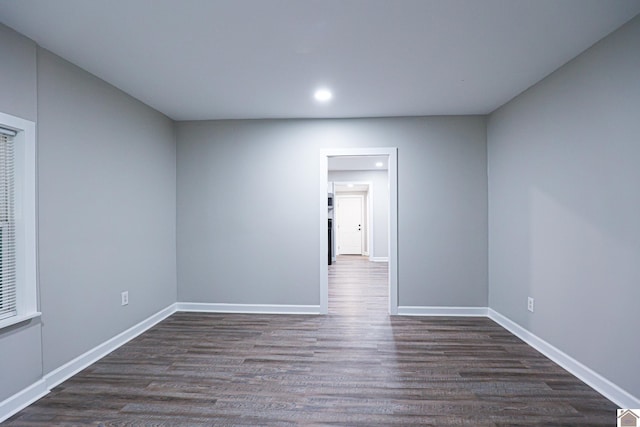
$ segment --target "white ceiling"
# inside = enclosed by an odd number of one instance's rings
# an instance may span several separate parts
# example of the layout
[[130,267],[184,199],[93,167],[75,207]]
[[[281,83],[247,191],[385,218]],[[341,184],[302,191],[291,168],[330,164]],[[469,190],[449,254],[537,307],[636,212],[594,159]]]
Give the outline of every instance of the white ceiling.
[[[88,0],[0,0],[0,20],[53,52],[69,60],[174,119],[181,120],[239,118],[362,117],[465,114],[487,114],[549,74],[640,12],[640,0]],[[332,87],[335,99],[328,105],[318,105],[312,101],[311,94],[318,84]]]
[[369,184],[362,184],[355,183],[351,184],[336,184],[334,190],[337,195],[337,193],[354,192],[368,192],[369,188]]
[[[333,156],[328,158],[328,171],[352,171],[381,170],[388,170],[388,156]],[[376,166],[377,163],[383,163],[380,167]]]

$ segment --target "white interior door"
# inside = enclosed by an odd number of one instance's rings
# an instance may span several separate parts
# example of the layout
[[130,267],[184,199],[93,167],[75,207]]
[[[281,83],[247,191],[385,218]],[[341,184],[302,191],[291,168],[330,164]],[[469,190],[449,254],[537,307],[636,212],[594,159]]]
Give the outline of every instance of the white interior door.
[[359,196],[339,196],[337,200],[336,212],[337,216],[337,242],[338,246],[337,251],[338,254],[351,254],[362,255],[363,225],[363,198]]

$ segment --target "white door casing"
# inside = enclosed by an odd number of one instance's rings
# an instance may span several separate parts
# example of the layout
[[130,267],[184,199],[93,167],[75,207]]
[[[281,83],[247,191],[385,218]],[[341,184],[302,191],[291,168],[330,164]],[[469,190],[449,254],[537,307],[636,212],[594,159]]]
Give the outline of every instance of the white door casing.
[[319,189],[320,204],[319,209],[319,224],[320,246],[319,251],[320,269],[320,314],[328,314],[328,267],[327,263],[328,241],[326,237],[328,213],[327,194],[328,170],[328,158],[335,156],[389,156],[388,168],[389,198],[389,252],[389,314],[396,315],[398,310],[398,196],[397,147],[376,148],[378,147],[369,148],[325,148],[320,150],[319,163],[320,170]]
[[364,197],[356,195],[346,195],[344,196],[337,196],[336,212],[337,240],[337,254],[350,255],[362,255],[363,251],[364,227]]

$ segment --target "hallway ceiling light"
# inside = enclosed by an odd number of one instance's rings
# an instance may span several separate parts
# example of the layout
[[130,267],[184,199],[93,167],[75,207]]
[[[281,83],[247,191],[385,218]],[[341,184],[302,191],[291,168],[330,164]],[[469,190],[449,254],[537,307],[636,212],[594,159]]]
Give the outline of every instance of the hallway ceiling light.
[[375,166],[377,167],[381,167],[383,166],[383,162],[376,162]]
[[322,88],[315,91],[314,96],[315,99],[320,102],[327,102],[331,100],[333,96],[331,91],[327,89]]

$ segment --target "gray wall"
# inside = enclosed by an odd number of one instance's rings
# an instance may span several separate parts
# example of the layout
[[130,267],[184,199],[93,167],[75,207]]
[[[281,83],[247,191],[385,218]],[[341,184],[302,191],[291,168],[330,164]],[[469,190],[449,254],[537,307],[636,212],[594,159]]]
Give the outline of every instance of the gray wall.
[[[0,57],[11,59],[0,61],[0,85],[2,92],[0,99],[0,111],[4,113],[30,120],[35,122],[37,116],[36,89],[36,46],[34,42],[27,38],[0,24]],[[0,329],[0,402],[39,379],[42,375],[41,323],[38,318],[9,328]]]
[[291,120],[184,122],[177,125],[178,154],[178,300],[185,302],[319,305],[319,157],[321,147],[398,147],[399,193],[399,301],[401,305],[446,306],[487,306],[487,221],[486,138],[485,119],[480,117],[433,117],[341,120]]
[[338,182],[368,182],[372,183],[372,189],[370,189],[370,194],[373,204],[372,209],[373,225],[373,241],[369,242],[370,256],[375,257],[388,257],[389,207],[389,184],[387,171],[328,171],[328,180]]
[[[633,394],[640,397],[638,321],[638,304],[640,300],[640,192],[637,187],[640,180],[640,21],[638,17],[491,115],[488,125],[489,177],[489,249],[490,306]],[[526,311],[526,296],[535,297],[536,309],[534,315]]]
[[[37,122],[39,305],[43,318],[0,329],[0,402],[40,379],[45,374],[109,339],[176,301],[175,234],[175,135],[172,121],[109,85],[46,51],[38,49],[34,42],[0,25],[0,55],[11,59],[0,63],[0,84],[4,93],[0,98],[0,111]],[[123,289],[130,292],[130,305],[120,307],[120,293]]]
[[[45,374],[176,301],[175,241],[175,136],[171,120],[77,67],[40,48],[38,58],[39,206],[39,261]],[[120,292],[129,290],[129,306],[121,307]]]
[[5,113],[35,122],[37,114],[36,65],[36,43],[4,25],[0,24],[0,64],[0,87],[2,91],[0,97],[0,111]]

